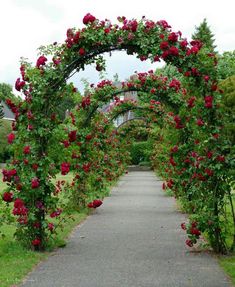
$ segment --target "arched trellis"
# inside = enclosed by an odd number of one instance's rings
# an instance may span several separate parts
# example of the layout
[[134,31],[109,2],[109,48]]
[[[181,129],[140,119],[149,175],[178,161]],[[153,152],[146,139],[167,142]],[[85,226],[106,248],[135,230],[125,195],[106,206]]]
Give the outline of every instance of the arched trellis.
[[[87,117],[84,123],[86,127],[89,121],[98,109],[102,108],[103,105],[108,103],[113,100],[120,95],[124,95],[130,92],[134,92],[138,93],[138,100],[144,101],[148,103],[152,100],[161,102],[162,104],[170,106],[172,111],[176,113],[178,112],[180,107],[186,103],[182,96],[177,96],[183,94],[184,90],[180,88],[181,83],[177,80],[169,80],[165,77],[155,75],[152,70],[151,72],[145,73],[140,73],[126,82],[122,82],[122,88],[119,88],[113,85],[111,81],[105,82],[104,80],[104,86],[107,85],[107,91],[105,88],[105,97],[101,92],[101,95],[94,90],[92,93],[92,97],[91,99],[90,94],[84,98],[83,102],[86,102],[87,98],[90,100],[94,100],[89,104],[90,105],[85,107],[87,111]],[[168,88],[168,90],[165,89]]]
[[142,117],[136,117],[132,118],[122,122],[121,124],[117,126],[117,130],[121,128],[125,125],[135,121],[144,121],[142,122],[146,123],[146,118]]
[[[121,25],[114,25],[107,21],[100,21],[88,14],[84,18],[85,29],[68,29],[66,42],[61,45],[55,44],[41,48],[41,55],[38,59],[35,68],[23,60],[21,67],[21,73],[22,79],[17,79],[15,87],[18,91],[22,90],[25,96],[25,101],[18,106],[8,100],[8,104],[14,112],[17,120],[12,129],[17,132],[17,138],[14,133],[9,139],[10,143],[15,140],[14,147],[17,156],[12,162],[12,166],[3,172],[5,180],[9,182],[9,188],[14,191],[13,199],[15,214],[22,218],[29,219],[30,213],[39,223],[39,228],[35,230],[34,221],[30,219],[18,231],[30,240],[36,249],[44,249],[47,231],[45,227],[45,212],[56,212],[56,200],[51,200],[54,189],[50,179],[57,171],[55,164],[48,155],[48,149],[52,142],[52,132],[59,123],[53,109],[65,96],[74,90],[73,85],[66,85],[66,80],[75,72],[79,72],[86,64],[103,62],[100,57],[103,53],[118,50],[125,50],[129,54],[135,54],[142,60],[149,59],[153,61],[163,60],[177,67],[180,73],[189,79],[186,94],[187,103],[189,110],[195,106],[194,115],[200,110],[202,120],[205,124],[202,132],[210,134],[207,146],[219,150],[213,136],[216,132],[220,123],[216,113],[216,103],[219,93],[216,84],[215,56],[211,53],[204,52],[201,41],[193,41],[189,44],[182,36],[180,32],[173,33],[166,21],[153,22],[146,19],[139,21],[119,18]],[[221,177],[215,172],[203,190],[210,189],[214,199],[213,204],[214,216],[217,225],[220,226],[219,213],[220,202],[224,194],[221,188]],[[220,229],[216,227],[210,231],[215,240],[214,248],[218,251],[224,250],[224,244]],[[101,96],[107,94],[110,85],[105,82],[97,86],[96,93]],[[187,125],[182,121],[183,117],[175,115],[174,120],[176,128],[183,131]],[[189,136],[184,143],[184,149],[190,152],[192,147]],[[84,103],[84,108],[89,109],[90,103],[88,97]],[[172,84],[172,88],[179,89],[179,85],[176,79]],[[145,85],[146,81],[145,77],[140,77],[139,81]],[[211,182],[217,182],[215,190],[211,188]],[[95,104],[91,113],[97,109]],[[190,117],[186,122],[191,125]],[[48,62],[49,55],[53,61]],[[27,167],[24,162],[28,162]]]

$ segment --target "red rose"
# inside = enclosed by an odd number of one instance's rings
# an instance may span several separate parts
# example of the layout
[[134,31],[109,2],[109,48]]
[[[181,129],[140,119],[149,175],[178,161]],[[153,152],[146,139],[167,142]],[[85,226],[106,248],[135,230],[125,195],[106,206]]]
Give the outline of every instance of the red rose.
[[96,19],[94,16],[89,13],[88,13],[84,16],[83,21],[83,22],[86,26],[88,23],[93,23]]
[[177,56],[179,55],[179,51],[177,47],[174,46],[170,47],[170,49],[168,51],[170,55]]
[[59,209],[58,207],[58,209],[50,214],[51,219],[52,218],[57,217],[62,213],[62,209]]
[[188,44],[187,40],[182,40],[180,43],[180,45],[183,51],[187,46]]
[[40,184],[39,181],[40,180],[36,177],[32,179],[31,182],[31,187],[34,189],[38,188]]
[[82,56],[86,54],[84,53],[86,53],[84,48],[80,48],[79,51],[79,55]]
[[172,188],[174,183],[172,179],[170,179],[167,183],[167,187],[171,189]]
[[101,200],[97,199],[93,201],[93,207],[96,208],[97,208],[103,204],[103,202]]
[[208,176],[213,176],[214,173],[213,170],[212,170],[208,168],[207,169],[206,167],[205,172]]
[[181,86],[181,82],[174,78],[173,78],[171,82],[169,83],[169,87],[172,88],[177,92],[178,92]]
[[213,154],[213,152],[212,151],[208,151],[207,154],[207,158],[210,159],[212,158]]
[[17,175],[17,171],[15,169],[9,170],[3,169],[2,171],[3,177],[3,181],[6,182],[6,181],[9,182],[13,179],[11,178]]
[[186,224],[185,223],[181,223],[181,228],[184,230],[186,230]]
[[164,41],[160,43],[160,48],[161,50],[165,50],[169,48],[169,43],[166,41]]
[[32,169],[36,171],[37,171],[38,167],[38,164],[34,163],[33,165],[32,163]]
[[216,161],[223,162],[225,161],[225,157],[222,155],[218,155],[216,159],[218,160]]
[[186,243],[186,245],[190,246],[188,247],[193,247],[193,243],[192,240],[188,239],[187,239],[185,243]]
[[200,230],[199,230],[196,228],[191,228],[190,231],[191,234],[198,236],[202,235],[201,234]]
[[178,36],[175,32],[171,32],[168,37],[168,40],[172,42],[177,42],[178,38]]
[[23,200],[19,199],[21,198],[16,198],[15,202],[14,203],[14,207],[16,208],[20,208],[24,206],[24,204]]
[[5,202],[12,202],[13,200],[13,193],[11,192],[5,192],[2,197]]
[[171,149],[170,151],[173,153],[178,152],[178,146],[177,145],[172,148]]
[[155,56],[154,57],[154,62],[160,61],[160,57],[157,55]]
[[86,173],[90,171],[91,163],[86,163],[88,164],[83,164],[82,169],[83,167],[84,172],[86,172]]
[[55,227],[53,223],[48,223],[48,229],[52,232],[54,230],[54,226]]
[[17,198],[14,203],[13,215],[27,215],[28,211],[28,210],[24,205],[23,199],[22,201],[20,198]]
[[41,244],[41,240],[39,238],[35,238],[37,239],[32,240],[32,244],[33,246],[37,246]]
[[25,81],[20,81],[20,78],[18,78],[15,83],[15,88],[18,92],[19,91],[25,86]]
[[41,56],[37,59],[36,67],[39,68],[41,67],[39,66],[45,65],[47,60],[47,58],[43,55]]
[[199,126],[203,126],[204,124],[204,123],[202,119],[197,119],[197,125]]
[[31,150],[31,147],[29,146],[25,146],[23,150],[23,153],[26,154],[30,154]]
[[68,174],[70,170],[70,163],[64,162],[61,164],[61,174],[64,175]]
[[68,140],[65,140],[61,142],[64,146],[66,148],[70,146],[70,144]]
[[53,57],[52,60],[53,62],[56,66],[60,64],[61,62],[61,60],[62,59],[58,58]]
[[205,104],[203,105],[207,108],[212,108],[213,104],[213,96],[207,96],[204,98]]
[[170,160],[169,161],[172,166],[176,166],[177,165],[173,158],[174,157],[170,157]]
[[75,130],[71,131],[68,135],[70,143],[71,142],[77,141],[76,140],[76,135],[77,131]]
[[138,22],[135,20],[131,21],[130,20],[130,24],[129,22],[131,29],[132,32],[136,32],[136,31],[138,27]]
[[166,22],[168,21],[162,20],[161,20],[156,23],[161,26],[162,26],[163,29],[171,28],[171,26]]
[[14,133],[10,133],[7,137],[9,145],[10,144],[12,144],[15,138],[15,134]]
[[192,98],[188,99],[187,104],[188,102],[188,107],[191,108],[195,106],[195,103],[194,103],[196,99],[196,97],[190,97]]
[[90,97],[88,95],[87,97],[83,97],[82,102],[82,104],[81,104],[83,108],[85,108],[90,105],[91,101]]
[[92,139],[92,135],[90,134],[89,133],[86,137],[87,142],[88,141]]
[[91,202],[87,204],[87,207],[90,208],[94,208],[93,203],[94,202]]

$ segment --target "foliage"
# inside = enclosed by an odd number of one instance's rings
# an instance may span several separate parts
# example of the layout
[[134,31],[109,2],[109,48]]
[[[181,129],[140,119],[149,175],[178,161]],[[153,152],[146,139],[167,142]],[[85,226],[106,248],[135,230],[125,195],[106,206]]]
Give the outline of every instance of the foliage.
[[218,57],[218,76],[220,80],[224,80],[227,78],[235,75],[235,51],[227,51],[220,55]]
[[2,120],[1,124],[0,135],[0,162],[5,162],[8,158],[9,160],[10,155],[8,147],[9,146],[7,142],[7,135],[10,133],[11,129],[11,124],[10,122],[6,120]]
[[149,162],[150,155],[152,147],[149,141],[144,141],[146,142],[133,142],[131,146],[130,154],[131,158],[131,164],[137,165],[141,163],[142,161]]
[[225,122],[225,126],[224,133],[228,136],[231,141],[231,146],[235,146],[235,75],[230,77],[229,77],[225,80],[221,82],[220,83],[220,87],[223,91],[222,100],[221,104],[223,109],[223,117]]
[[17,99],[17,97],[13,94],[12,90],[12,86],[8,84],[4,83],[0,83],[0,100],[4,101],[9,98],[13,100],[13,99]]
[[224,256],[226,257],[220,257],[219,260],[220,265],[221,265],[227,274],[231,277],[233,284],[235,284],[235,256],[228,257]]

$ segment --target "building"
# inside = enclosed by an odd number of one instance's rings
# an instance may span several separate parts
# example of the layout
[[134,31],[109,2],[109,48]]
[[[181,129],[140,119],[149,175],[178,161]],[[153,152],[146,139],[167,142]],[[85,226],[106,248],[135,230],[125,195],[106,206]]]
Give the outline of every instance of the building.
[[[135,117],[133,112],[131,111],[129,111],[124,114],[117,117],[114,121],[114,125],[117,127],[121,125],[123,123],[134,118]],[[121,100],[137,100],[138,96],[136,91],[127,91],[129,92],[119,94],[118,96],[120,99]],[[115,101],[111,101],[110,103],[102,107],[102,110],[104,113],[109,111],[112,106],[112,105],[114,102]],[[114,82],[114,84],[116,87],[121,89],[122,87],[122,83],[120,82]]]
[[3,109],[3,115],[4,113],[3,119],[6,120],[13,121],[15,120],[15,116],[14,114],[3,101],[0,103],[3,108],[2,111]]

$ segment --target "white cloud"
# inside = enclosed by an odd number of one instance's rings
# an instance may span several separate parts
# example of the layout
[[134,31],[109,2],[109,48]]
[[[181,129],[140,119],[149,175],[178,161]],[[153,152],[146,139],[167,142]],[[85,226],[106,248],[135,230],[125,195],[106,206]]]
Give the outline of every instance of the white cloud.
[[[163,1],[150,0],[140,1],[133,0],[129,1],[123,0],[114,1],[110,0],[102,0],[98,1],[90,0],[25,0],[2,0],[1,5],[0,30],[1,39],[0,54],[0,82],[7,82],[13,85],[15,80],[19,74],[19,61],[21,56],[25,57],[34,62],[37,54],[37,48],[41,45],[45,45],[56,41],[60,42],[64,41],[67,28],[72,27],[80,27],[82,24],[82,19],[85,14],[89,12],[101,20],[107,18],[112,21],[116,21],[117,16],[125,16],[129,18],[140,18],[144,15],[148,18],[156,21],[165,18],[175,31],[181,30],[184,36],[189,38],[197,26],[206,18],[215,36],[217,48],[220,52],[227,50],[233,50],[235,46],[234,38],[235,26],[233,19],[233,0],[225,0],[219,3],[212,1],[198,0],[193,2],[186,0],[177,1],[173,0]],[[117,72],[121,79],[125,79],[129,74],[136,70],[150,70],[151,64],[141,62],[133,57],[126,56],[121,53],[116,53],[108,62],[108,72],[111,78]],[[96,81],[95,69],[89,68],[83,73],[76,76],[76,80],[82,77],[89,77],[91,81]]]

